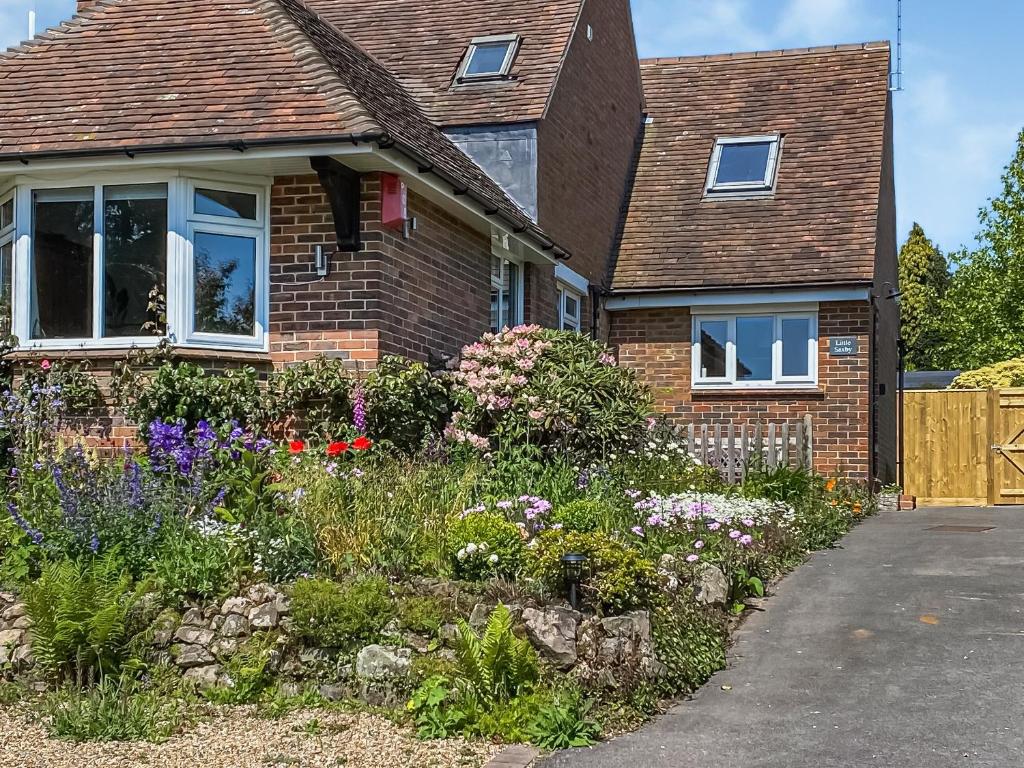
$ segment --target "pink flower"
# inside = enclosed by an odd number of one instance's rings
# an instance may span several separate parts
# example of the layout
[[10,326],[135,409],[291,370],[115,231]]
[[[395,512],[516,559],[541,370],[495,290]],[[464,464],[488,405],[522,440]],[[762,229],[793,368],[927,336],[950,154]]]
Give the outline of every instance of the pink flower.
[[696,554],[691,554],[686,557],[686,561],[689,563],[693,563],[699,560],[699,556]]
[[703,541],[701,540],[697,540],[693,545],[695,549],[702,549],[705,545]]
[[742,535],[740,531],[734,529],[729,532],[729,538],[734,540],[739,539]]
[[753,538],[749,535],[743,535],[738,540],[740,544],[744,546],[750,546],[753,542]]
[[41,370],[47,371],[51,369],[52,365],[51,361],[47,359],[43,359],[40,364]]

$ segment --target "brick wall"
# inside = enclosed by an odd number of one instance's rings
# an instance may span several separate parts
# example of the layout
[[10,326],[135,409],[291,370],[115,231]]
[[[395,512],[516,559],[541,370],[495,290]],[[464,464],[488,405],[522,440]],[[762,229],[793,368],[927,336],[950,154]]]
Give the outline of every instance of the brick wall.
[[[691,391],[691,318],[687,308],[637,310],[611,313],[611,343],[617,348],[620,363],[637,369],[654,391],[657,408],[681,423],[745,422],[796,419],[810,413],[813,419],[815,464],[817,471],[868,480],[870,470],[870,411],[871,305],[866,302],[821,303],[819,311],[819,387],[815,390],[750,390],[730,392]],[[860,354],[848,357],[830,357],[827,350],[831,336],[857,336]]]
[[[538,194],[539,222],[555,241],[572,252],[571,267],[597,285],[604,285],[622,207],[633,165],[635,145],[642,126],[643,93],[628,0],[586,0],[546,113],[538,128]],[[593,31],[593,41],[587,39],[588,24]]]

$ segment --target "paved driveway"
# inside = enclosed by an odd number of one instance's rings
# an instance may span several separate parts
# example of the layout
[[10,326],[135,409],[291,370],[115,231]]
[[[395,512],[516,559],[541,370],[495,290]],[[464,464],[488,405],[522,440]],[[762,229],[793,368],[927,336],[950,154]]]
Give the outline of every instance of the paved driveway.
[[[944,768],[948,766],[1024,767],[1024,508],[946,509],[891,513],[868,520],[845,538],[842,549],[820,553],[779,585],[776,594],[738,632],[729,668],[715,676],[700,692],[639,732],[590,749],[558,754],[542,763],[543,768],[818,768],[876,766],[887,768]],[[930,531],[942,524],[995,526],[983,533]]]

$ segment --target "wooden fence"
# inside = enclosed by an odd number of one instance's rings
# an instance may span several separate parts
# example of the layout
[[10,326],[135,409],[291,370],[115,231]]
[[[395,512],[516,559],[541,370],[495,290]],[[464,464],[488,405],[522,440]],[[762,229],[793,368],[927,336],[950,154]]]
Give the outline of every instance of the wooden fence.
[[704,463],[718,468],[728,483],[741,482],[751,467],[762,467],[773,469],[780,466],[813,467],[813,436],[812,419],[809,414],[795,421],[757,423],[707,423],[680,425],[679,430],[682,438],[686,440],[689,452]]
[[994,389],[990,390],[935,390],[907,391],[904,396],[903,433],[904,488],[906,493],[916,496],[920,505],[945,506],[968,506],[1024,503],[1024,389]]

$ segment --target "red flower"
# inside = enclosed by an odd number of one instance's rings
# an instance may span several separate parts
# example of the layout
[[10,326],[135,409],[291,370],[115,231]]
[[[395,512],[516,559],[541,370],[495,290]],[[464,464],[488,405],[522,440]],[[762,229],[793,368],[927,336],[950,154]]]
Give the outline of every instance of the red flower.
[[337,441],[335,442],[331,442],[327,447],[326,451],[327,455],[333,457],[345,453],[349,448],[349,443],[342,441]]
[[372,442],[366,436],[361,436],[356,439],[352,444],[353,449],[358,451],[369,450],[372,446]]
[[289,449],[290,453],[295,454],[302,453],[305,449],[305,445],[304,441],[300,440],[293,440],[289,442]]

